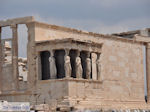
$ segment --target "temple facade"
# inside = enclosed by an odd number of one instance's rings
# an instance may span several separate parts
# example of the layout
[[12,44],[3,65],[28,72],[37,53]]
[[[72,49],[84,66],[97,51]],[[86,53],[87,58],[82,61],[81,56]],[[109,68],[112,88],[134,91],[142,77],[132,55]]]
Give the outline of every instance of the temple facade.
[[[32,106],[43,104],[47,104],[50,108],[55,110],[64,107],[72,109],[138,109],[150,109],[150,28],[129,32],[125,32],[118,34],[106,35],[78,30],[64,27],[37,22],[33,17],[25,17],[23,18],[19,18],[0,21],[0,100],[5,100],[11,102],[30,102]],[[28,30],[27,59],[20,58],[18,55],[18,31],[17,29],[19,24],[25,24]],[[12,38],[8,39],[2,39],[1,33],[4,27],[9,27],[12,29]],[[11,44],[7,44],[11,42]]]

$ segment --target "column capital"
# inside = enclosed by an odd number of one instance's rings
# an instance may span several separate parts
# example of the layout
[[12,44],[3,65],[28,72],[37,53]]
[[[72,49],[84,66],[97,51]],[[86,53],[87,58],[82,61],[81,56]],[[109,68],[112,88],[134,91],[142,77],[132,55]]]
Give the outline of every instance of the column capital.
[[81,56],[80,55],[80,52],[82,51],[78,50],[77,51],[77,57]]
[[70,51],[70,49],[65,49],[65,55],[68,56]]
[[17,24],[13,24],[9,27],[12,29],[17,28],[19,26]]
[[90,57],[91,52],[89,52],[91,51],[87,52],[87,58],[91,58]]
[[100,57],[101,53],[96,53],[97,55],[97,60],[101,58]]
[[54,56],[55,50],[51,49],[52,50],[49,50],[51,56]]
[[27,28],[31,28],[36,26],[34,25],[37,23],[33,22],[29,22],[25,24]]
[[150,46],[150,43],[147,43],[146,45],[146,49],[147,47],[149,50]]

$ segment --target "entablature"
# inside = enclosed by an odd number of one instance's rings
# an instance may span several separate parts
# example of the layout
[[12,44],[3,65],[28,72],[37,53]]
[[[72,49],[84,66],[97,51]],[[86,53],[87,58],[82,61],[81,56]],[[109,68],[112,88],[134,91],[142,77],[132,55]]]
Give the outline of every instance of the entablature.
[[[40,41],[36,42],[36,47],[37,51],[40,51],[38,52],[42,51],[51,50],[66,49],[72,49],[82,51],[87,51],[95,53],[99,53],[101,52],[101,48],[103,44],[101,43],[97,43],[90,41],[85,41],[77,39],[69,38],[65,38],[67,39],[55,39],[47,41]],[[50,44],[50,48],[49,46]]]

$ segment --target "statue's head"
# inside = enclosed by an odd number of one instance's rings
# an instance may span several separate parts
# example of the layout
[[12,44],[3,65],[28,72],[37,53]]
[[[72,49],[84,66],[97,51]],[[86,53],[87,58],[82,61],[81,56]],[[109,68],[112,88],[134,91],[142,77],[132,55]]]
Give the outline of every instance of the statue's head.
[[76,63],[79,64],[81,63],[81,61],[80,57],[77,57],[76,59]]
[[65,60],[70,60],[70,57],[69,56],[65,56]]
[[51,55],[49,58],[49,62],[52,62],[53,61],[53,57]]
[[89,58],[87,58],[86,61],[91,62],[91,59]]

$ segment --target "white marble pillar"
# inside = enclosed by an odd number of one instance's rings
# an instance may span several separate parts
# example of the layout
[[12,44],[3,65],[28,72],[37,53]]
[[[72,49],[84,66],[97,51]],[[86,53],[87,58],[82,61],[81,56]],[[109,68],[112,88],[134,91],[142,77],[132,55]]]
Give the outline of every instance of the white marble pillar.
[[80,51],[78,51],[77,53],[76,62],[75,60],[76,63],[76,67],[75,65],[76,71],[76,78],[82,78],[83,68],[82,70],[81,58],[79,57],[80,55]]
[[52,49],[50,52],[49,62],[50,68],[50,79],[56,79],[57,77],[57,72],[55,60],[54,55],[54,51]]
[[91,79],[91,64],[90,53],[87,54],[86,63],[86,79]]
[[69,52],[70,50],[69,49],[65,49],[65,58],[64,56],[65,64],[65,76],[66,78],[70,78],[71,76],[72,71],[70,59]]
[[12,32],[12,37],[13,35],[12,40],[12,59],[13,73],[13,78],[14,84],[13,85],[13,89],[16,89],[14,90],[18,89],[18,85],[19,87],[18,82],[18,78],[19,74],[18,69],[18,38],[17,25],[13,25],[11,26]]

